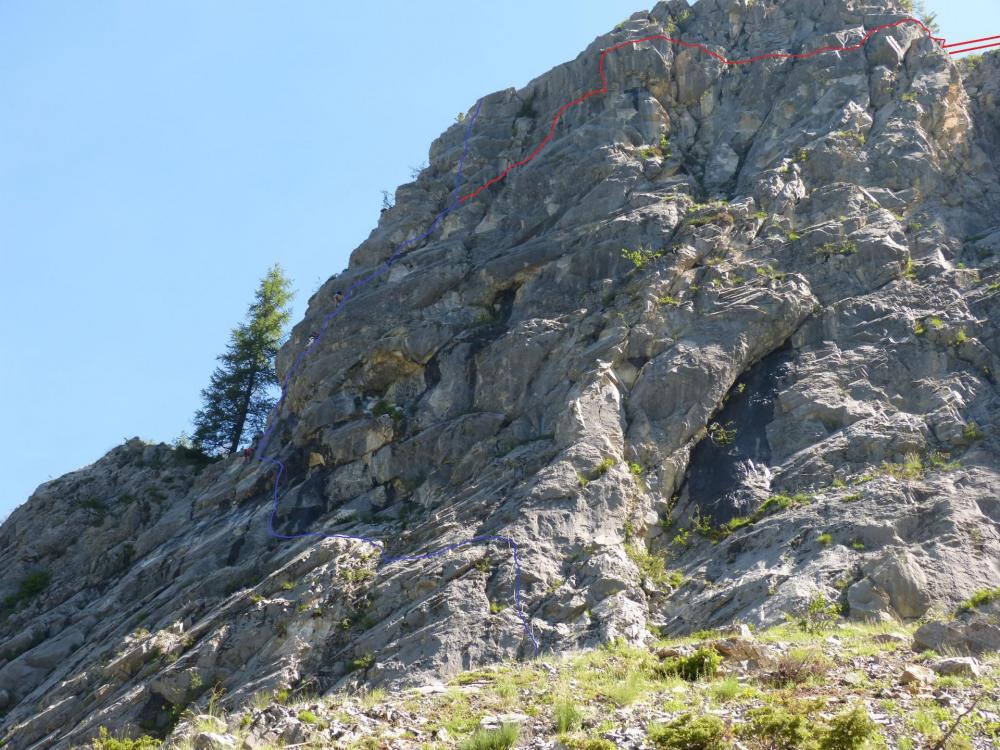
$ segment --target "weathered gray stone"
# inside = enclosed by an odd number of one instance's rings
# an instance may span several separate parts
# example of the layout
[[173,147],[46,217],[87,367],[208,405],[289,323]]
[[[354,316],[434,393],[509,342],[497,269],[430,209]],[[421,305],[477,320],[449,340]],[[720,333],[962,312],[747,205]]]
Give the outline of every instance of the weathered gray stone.
[[970,657],[951,657],[938,660],[931,664],[931,668],[939,674],[946,675],[953,675],[967,677],[977,677],[981,675],[982,671],[978,661],[974,658]]
[[1000,623],[997,619],[1000,608],[995,604],[982,610],[964,613],[954,620],[933,619],[920,626],[913,636],[913,650],[956,651],[975,654],[1000,650]]
[[[1000,248],[1000,55],[985,55],[977,66],[957,64],[914,27],[879,32],[863,52],[732,67],[691,48],[651,41],[607,55],[608,92],[568,111],[540,156],[453,211],[349,300],[329,331],[291,377],[268,451],[285,465],[274,510],[274,466],[233,457],[200,468],[169,447],[130,439],[90,466],[43,485],[0,526],[0,598],[11,596],[31,571],[50,570],[52,582],[0,624],[0,690],[7,691],[5,748],[64,748],[90,740],[94,716],[113,728],[168,721],[172,707],[204,699],[205,686],[219,684],[234,706],[261,690],[436,683],[463,669],[534,654],[584,646],[619,637],[642,644],[651,618],[667,633],[778,623],[822,594],[863,620],[915,619],[1000,583],[1000,480],[997,457],[1000,321],[994,285]],[[907,15],[896,0],[757,2],[660,3],[523,88],[487,95],[471,132],[461,177],[471,191],[535,149],[558,108],[595,86],[595,61],[604,48],[673,27],[722,54],[811,49],[821,39],[860,40],[867,30]],[[428,168],[404,187],[345,269],[318,290],[277,358],[283,379],[333,304],[333,294],[372,274],[449,204],[468,125],[456,123],[431,144]],[[986,610],[920,627],[919,647],[976,652],[1000,648],[995,612]],[[248,746],[308,741],[306,726],[281,706]],[[763,660],[768,650],[736,632],[721,646],[738,661]],[[656,583],[643,555],[664,556],[681,584]],[[737,516],[754,518],[727,534],[717,528]],[[715,525],[717,545],[691,530]]]
[[237,747],[237,743],[236,738],[226,734],[219,734],[207,732],[200,732],[194,735],[192,742],[194,750],[230,750]]
[[869,579],[865,578],[851,586],[847,591],[849,610],[849,616],[854,620],[884,622],[893,620],[892,610],[889,596]]

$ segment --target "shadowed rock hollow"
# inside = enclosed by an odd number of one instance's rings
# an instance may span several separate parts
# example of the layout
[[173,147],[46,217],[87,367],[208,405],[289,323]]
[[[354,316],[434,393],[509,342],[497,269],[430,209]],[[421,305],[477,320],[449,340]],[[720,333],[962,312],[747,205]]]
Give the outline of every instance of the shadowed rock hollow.
[[[383,540],[387,556],[415,555],[483,535],[509,537],[519,544],[520,600],[534,639],[548,652],[620,638],[643,643],[650,624],[675,634],[738,621],[771,625],[821,592],[842,603],[849,618],[913,620],[1000,582],[997,422],[1000,113],[997,108],[1000,56],[956,64],[914,23],[877,33],[862,50],[730,67],[696,50],[655,40],[607,55],[608,92],[567,111],[542,154],[460,208],[355,294],[293,377],[267,451],[285,464],[274,527],[283,535],[317,531]],[[170,448],[131,440],[88,467],[42,485],[0,528],[0,593],[18,600],[0,626],[0,704],[9,748],[50,748],[82,743],[102,726],[163,734],[183,709],[219,684],[234,705],[263,688],[428,682],[467,668],[535,652],[516,610],[512,551],[503,543],[477,544],[418,561],[382,562],[376,546],[346,539],[275,540],[268,533],[274,470],[236,458],[203,465]],[[636,15],[527,87],[487,95],[471,130],[461,192],[470,192],[536,147],[559,106],[596,87],[599,52],[626,39],[664,33],[700,43],[730,58],[855,44],[869,29],[907,17],[896,1],[675,0]],[[334,292],[369,274],[447,207],[468,122],[455,124],[431,145],[429,166],[406,186],[343,271],[320,288],[279,356],[279,369],[288,370],[333,304]],[[42,592],[19,598],[24,581],[50,577]],[[676,576],[657,575],[655,559],[663,559]]]

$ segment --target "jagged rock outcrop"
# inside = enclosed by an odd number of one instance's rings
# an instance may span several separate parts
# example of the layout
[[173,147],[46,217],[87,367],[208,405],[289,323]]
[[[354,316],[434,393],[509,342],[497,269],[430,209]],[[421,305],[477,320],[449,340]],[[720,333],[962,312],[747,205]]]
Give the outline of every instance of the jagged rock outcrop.
[[[998,54],[957,65],[913,23],[882,31],[860,51],[732,66],[666,42],[646,42],[606,56],[608,91],[566,111],[542,155],[444,217],[430,236],[395,257],[399,243],[422,234],[448,204],[469,130],[461,184],[471,191],[535,148],[560,106],[595,87],[599,52],[627,39],[667,32],[736,58],[773,50],[804,51],[859,42],[869,29],[907,17],[895,2],[702,0],[693,7],[674,0],[635,16],[529,86],[485,96],[475,121],[454,124],[431,146],[429,166],[397,198],[345,270],[317,291],[278,360],[293,375],[266,452],[284,464],[272,526],[285,537],[313,532],[378,540],[385,547],[349,538],[276,538],[269,534],[275,466],[233,458],[205,465],[184,452],[131,440],[89,467],[43,485],[0,529],[0,592],[14,603],[0,627],[0,696],[9,748],[69,747],[107,726],[133,732],[165,732],[183,709],[217,685],[234,704],[263,688],[428,681],[488,662],[619,638],[642,643],[650,624],[677,633],[738,621],[770,625],[822,592],[856,618],[913,620],[1000,582],[1000,480],[997,457],[1000,111],[997,107]],[[389,263],[377,279],[356,289],[309,356],[299,357],[343,290]],[[463,544],[483,535],[515,540],[519,564],[503,541]],[[391,562],[452,546],[447,554]],[[677,576],[656,570],[661,557]]]

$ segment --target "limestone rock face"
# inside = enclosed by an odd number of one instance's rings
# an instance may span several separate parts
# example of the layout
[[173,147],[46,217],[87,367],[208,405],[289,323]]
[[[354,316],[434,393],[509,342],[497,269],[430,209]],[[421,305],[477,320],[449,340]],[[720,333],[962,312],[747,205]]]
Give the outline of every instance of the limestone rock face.
[[[704,0],[693,6],[671,0],[633,18],[524,88],[486,95],[475,121],[452,124],[431,146],[429,165],[397,198],[342,272],[319,289],[278,358],[290,384],[266,452],[285,466],[274,506],[274,464],[235,457],[204,465],[169,447],[130,440],[86,468],[45,484],[0,527],[0,596],[13,603],[0,626],[0,706],[7,748],[66,748],[109,730],[163,735],[186,707],[204,704],[213,685],[234,705],[263,689],[437,682],[464,668],[619,638],[641,643],[653,626],[674,634],[739,622],[772,625],[822,594],[859,619],[914,619],[1000,583],[1000,493],[996,375],[1000,370],[1000,109],[1000,54],[959,65],[911,24],[880,32],[863,50],[734,66],[665,42],[644,42],[607,55],[608,91],[566,111],[541,155],[452,211],[398,256],[399,243],[421,236],[449,204],[469,131],[459,193],[468,194],[535,149],[561,106],[595,87],[599,52],[626,40],[667,32],[734,57],[855,44],[867,31],[907,16],[895,0]],[[308,357],[299,358],[341,291],[373,275],[353,292]]]

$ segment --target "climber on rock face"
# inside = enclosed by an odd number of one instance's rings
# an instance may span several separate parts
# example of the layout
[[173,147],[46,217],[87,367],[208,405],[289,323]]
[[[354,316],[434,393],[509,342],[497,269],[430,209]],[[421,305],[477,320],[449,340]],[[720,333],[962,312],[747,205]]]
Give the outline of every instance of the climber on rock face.
[[340,305],[344,298],[344,294],[341,290],[337,290],[334,295],[333,299],[334,305]]
[[264,437],[263,432],[258,431],[255,435],[250,445],[243,450],[243,456],[246,460],[250,460],[253,456]]

